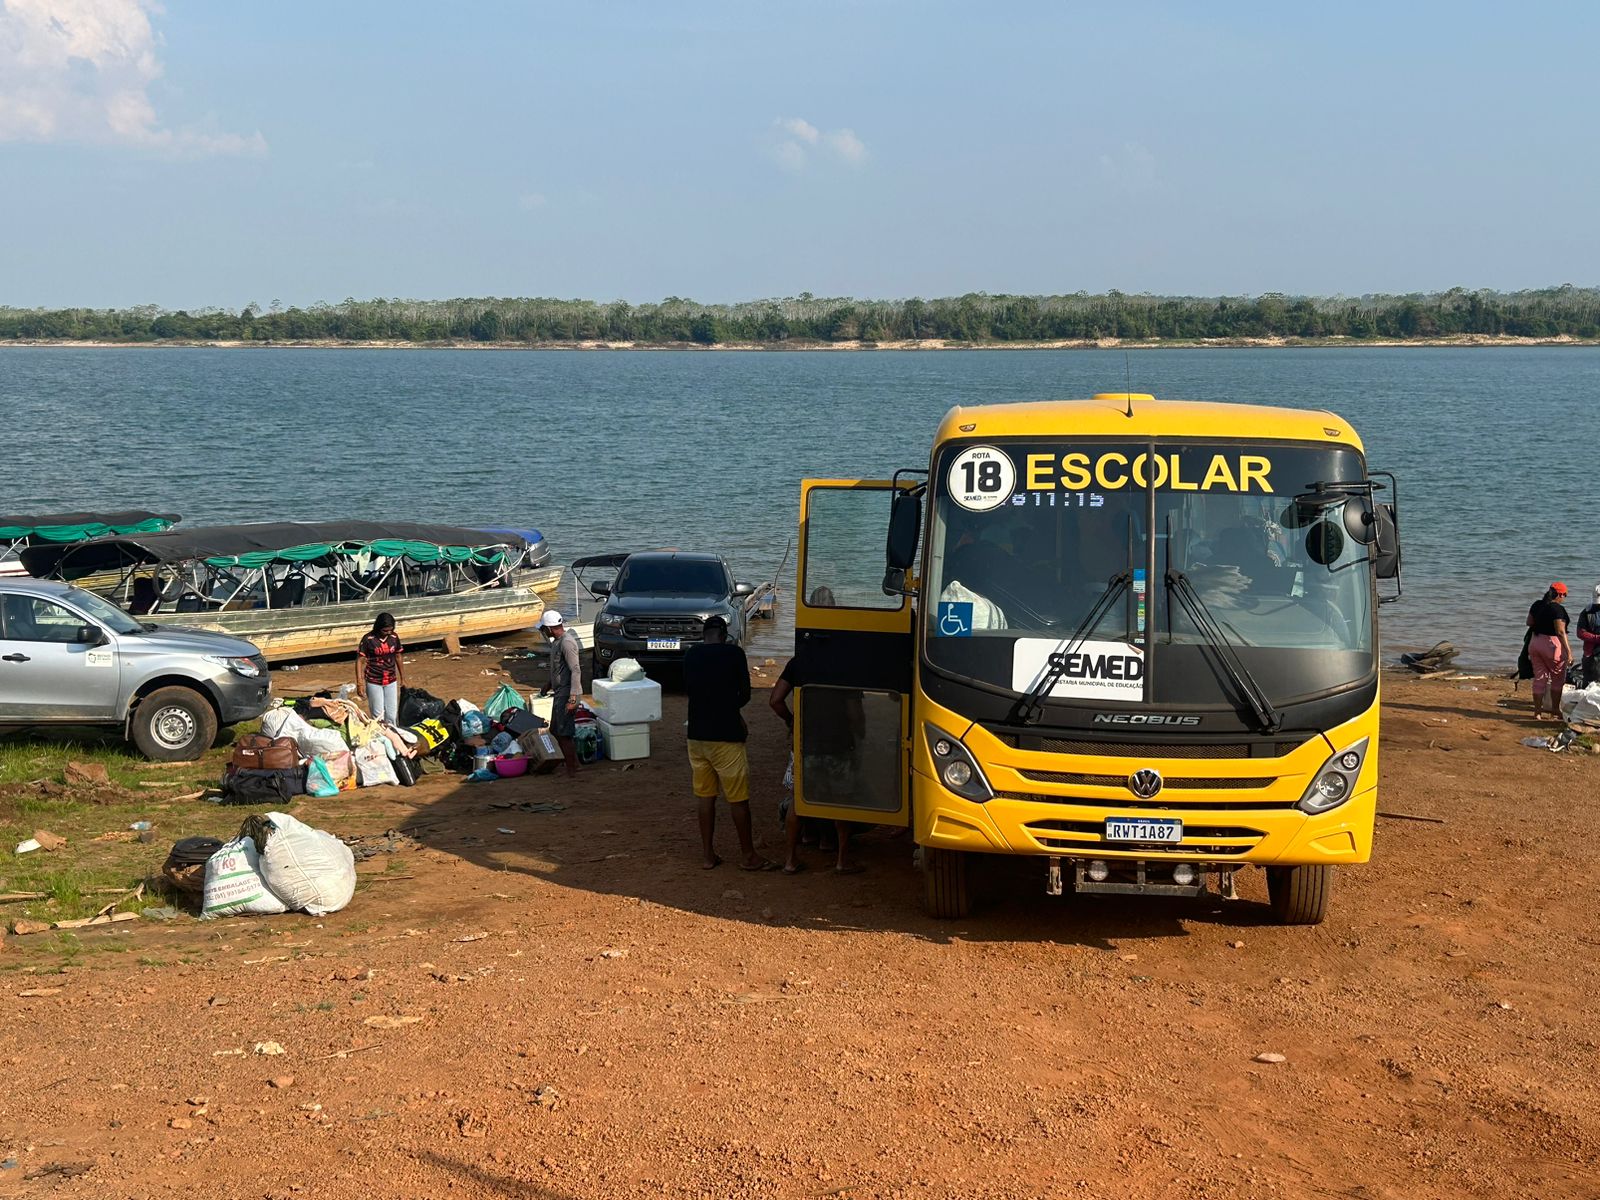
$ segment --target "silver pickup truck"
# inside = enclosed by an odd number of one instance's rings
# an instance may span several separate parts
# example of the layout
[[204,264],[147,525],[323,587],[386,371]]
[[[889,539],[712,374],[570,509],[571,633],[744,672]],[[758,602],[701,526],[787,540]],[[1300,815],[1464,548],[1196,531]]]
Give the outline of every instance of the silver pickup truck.
[[252,643],[209,631],[147,625],[95,594],[63,584],[38,580],[0,578],[0,728],[59,726],[117,726],[148,759],[180,762],[198,757],[211,747],[219,728],[259,716],[270,704],[270,675],[264,658]]

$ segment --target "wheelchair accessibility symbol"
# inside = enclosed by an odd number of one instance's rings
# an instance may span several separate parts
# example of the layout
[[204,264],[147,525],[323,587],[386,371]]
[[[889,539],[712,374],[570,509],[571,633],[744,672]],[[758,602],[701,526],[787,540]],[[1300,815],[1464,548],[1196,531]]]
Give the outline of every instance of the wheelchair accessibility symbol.
[[941,637],[970,637],[972,633],[973,603],[969,602],[941,602],[939,606],[938,631]]

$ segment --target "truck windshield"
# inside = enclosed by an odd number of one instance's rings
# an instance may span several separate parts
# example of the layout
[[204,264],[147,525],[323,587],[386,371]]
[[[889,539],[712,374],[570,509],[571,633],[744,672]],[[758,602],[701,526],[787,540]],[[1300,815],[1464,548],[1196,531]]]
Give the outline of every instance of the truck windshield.
[[96,594],[80,589],[72,589],[70,600],[84,613],[116,633],[125,634],[140,632],[144,627],[138,620]]
[[722,565],[711,560],[651,559],[628,559],[617,578],[613,591],[617,594],[654,594],[724,596],[729,590],[726,573]]
[[[1366,478],[1360,455],[1346,448],[1256,444],[1138,444],[1064,441],[946,447],[935,464],[925,606],[927,662],[952,674],[1025,694],[1036,687],[1051,653],[1082,632],[1080,677],[1063,679],[1049,695],[1059,699],[1234,704],[1233,688],[1207,665],[1216,649],[1169,587],[1170,572],[1187,579],[1252,674],[1274,698],[1308,694],[1365,679],[1373,668],[1373,590],[1367,547],[1345,536],[1337,507],[1295,501],[1319,482],[1356,482]],[[1088,629],[1082,624],[1123,575],[1125,586]]]

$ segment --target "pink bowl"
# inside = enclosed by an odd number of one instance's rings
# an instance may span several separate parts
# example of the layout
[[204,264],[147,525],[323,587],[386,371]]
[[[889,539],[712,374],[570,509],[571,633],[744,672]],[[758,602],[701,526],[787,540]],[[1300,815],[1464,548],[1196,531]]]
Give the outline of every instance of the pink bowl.
[[509,778],[524,775],[529,769],[529,759],[525,756],[503,756],[493,759],[493,766],[498,775],[504,778]]

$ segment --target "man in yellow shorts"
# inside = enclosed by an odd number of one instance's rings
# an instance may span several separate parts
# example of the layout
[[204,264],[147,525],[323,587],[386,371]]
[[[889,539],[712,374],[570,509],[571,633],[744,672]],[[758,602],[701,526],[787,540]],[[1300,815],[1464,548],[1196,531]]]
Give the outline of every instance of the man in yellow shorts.
[[684,658],[684,679],[688,702],[688,752],[704,854],[703,866],[710,870],[722,862],[713,849],[718,787],[728,802],[741,849],[741,869],[753,871],[772,870],[778,867],[755,850],[748,805],[749,785],[746,750],[747,730],[741,712],[751,695],[748,666],[743,649],[727,641],[727,624],[723,618],[714,616],[705,621],[704,642],[689,649]]

